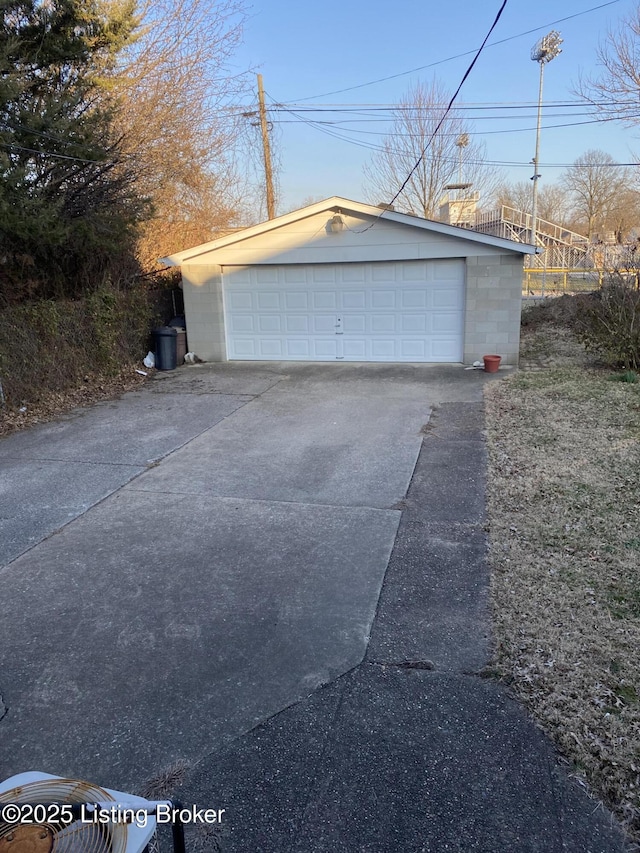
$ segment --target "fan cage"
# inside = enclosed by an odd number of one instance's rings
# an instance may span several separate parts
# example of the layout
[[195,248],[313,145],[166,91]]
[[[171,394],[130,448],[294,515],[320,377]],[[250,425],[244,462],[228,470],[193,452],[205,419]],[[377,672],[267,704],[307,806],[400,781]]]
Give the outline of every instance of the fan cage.
[[[127,825],[116,823],[75,822],[66,825],[62,822],[41,824],[47,827],[53,836],[52,843],[48,848],[53,853],[126,853],[127,843]],[[26,783],[0,793],[0,804],[48,804],[55,803],[75,805],[85,803],[117,804],[115,798],[106,790],[89,782],[60,778],[44,780]],[[14,845],[9,840],[17,835],[17,824],[0,823],[0,852],[4,849],[9,853]],[[19,846],[15,846],[19,852]]]

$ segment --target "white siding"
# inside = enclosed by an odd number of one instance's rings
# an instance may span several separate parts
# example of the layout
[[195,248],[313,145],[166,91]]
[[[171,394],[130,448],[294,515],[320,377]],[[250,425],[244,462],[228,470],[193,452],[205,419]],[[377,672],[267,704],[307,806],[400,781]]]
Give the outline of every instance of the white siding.
[[205,250],[188,259],[189,266],[217,264],[224,265],[265,265],[331,263],[440,258],[495,255],[497,250],[492,246],[464,239],[464,229],[458,237],[380,219],[371,229],[372,217],[341,214],[346,226],[339,234],[328,233],[327,224],[331,216],[325,211],[235,242],[212,251]]

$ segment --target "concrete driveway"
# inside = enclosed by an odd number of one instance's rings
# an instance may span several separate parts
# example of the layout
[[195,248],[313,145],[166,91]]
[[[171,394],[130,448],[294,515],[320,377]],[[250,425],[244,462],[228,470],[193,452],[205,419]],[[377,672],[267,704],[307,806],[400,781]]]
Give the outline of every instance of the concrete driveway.
[[197,366],[159,375],[141,390],[0,441],[2,545],[2,618],[0,690],[0,778],[34,768],[135,792],[151,779],[175,779],[168,791],[190,804],[227,809],[230,820],[221,837],[192,832],[189,850],[262,851],[521,851],[619,853],[625,846],[618,828],[558,766],[549,744],[501,687],[476,677],[489,658],[488,571],[485,560],[482,385],[496,377],[454,366],[235,364]]
[[362,659],[400,517],[400,504],[407,490],[433,404],[450,396],[478,398],[484,377],[458,368],[233,364],[190,368],[159,375],[142,390],[0,441],[0,459],[4,472],[0,511],[2,517],[3,663],[0,689],[7,712],[2,724],[3,775],[33,767],[113,785],[134,786],[176,758],[195,759],[347,671]]

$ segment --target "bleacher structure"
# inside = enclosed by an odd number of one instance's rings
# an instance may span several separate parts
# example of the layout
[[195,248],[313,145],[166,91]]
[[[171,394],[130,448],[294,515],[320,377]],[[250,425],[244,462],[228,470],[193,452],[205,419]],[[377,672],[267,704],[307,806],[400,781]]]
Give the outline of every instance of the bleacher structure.
[[532,215],[504,205],[495,210],[487,212],[476,212],[473,229],[479,232],[521,242],[534,243],[544,250],[539,254],[526,256],[530,261],[529,266],[540,268],[589,269],[593,267],[589,260],[590,243],[587,237],[558,224],[537,218],[536,223],[536,240],[532,239]]
[[[523,292],[530,294],[557,292],[572,292],[600,287],[605,279],[615,270],[638,287],[639,279],[640,247],[638,243],[621,244],[614,241],[590,241],[587,237],[558,224],[538,218],[536,222],[536,236],[535,243],[541,250],[539,254],[525,256]],[[532,244],[532,218],[530,214],[504,205],[495,210],[487,212],[475,212],[473,222],[468,226],[483,233]]]

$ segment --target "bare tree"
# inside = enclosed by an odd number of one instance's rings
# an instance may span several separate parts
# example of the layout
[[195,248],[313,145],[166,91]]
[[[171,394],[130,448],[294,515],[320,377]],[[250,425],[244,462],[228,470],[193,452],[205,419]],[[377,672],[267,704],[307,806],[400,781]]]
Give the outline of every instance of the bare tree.
[[227,108],[232,98],[247,91],[250,81],[248,74],[237,74],[230,67],[230,60],[241,39],[245,14],[243,0],[147,0],[139,13],[139,36],[107,83],[119,105],[119,123],[125,151],[136,160],[138,170],[137,191],[151,200],[155,214],[144,228],[139,247],[140,261],[148,268],[153,266],[156,259],[192,243],[210,239],[217,230],[233,224],[238,219],[242,201],[242,185],[230,153],[238,133],[233,112]]
[[[640,3],[622,19],[618,27],[610,30],[598,49],[597,55],[599,70],[598,74],[580,79],[575,91],[592,105],[596,114],[604,119],[616,119],[628,126],[635,126],[639,123],[638,98],[640,87]],[[617,193],[611,198],[611,206],[605,227],[616,232],[616,236],[619,241],[623,240],[630,228],[640,222],[639,181],[637,170],[618,170]]]
[[[264,151],[259,116],[259,104],[254,102],[244,108],[237,126],[238,132],[234,146],[238,160],[242,162],[242,173],[244,177],[242,184],[244,218],[247,224],[261,222],[268,218]],[[271,160],[272,182],[276,212],[283,212],[278,210],[280,194],[281,150],[282,135],[280,125],[271,121],[267,106],[267,122]]]
[[627,124],[634,125],[638,123],[638,93],[640,89],[640,63],[638,59],[640,48],[640,5],[623,19],[617,29],[611,30],[599,47],[597,57],[601,71],[597,76],[581,78],[576,87],[576,93],[590,102],[604,118],[617,118]]
[[532,204],[532,190],[530,181],[519,181],[511,184],[507,183],[500,184],[496,190],[495,195],[495,202],[496,206],[507,206],[523,212],[530,212]]
[[546,184],[538,191],[538,218],[554,223],[566,226],[569,216],[567,191],[560,185],[554,183],[552,184]]
[[613,158],[602,150],[589,150],[579,157],[569,169],[562,175],[562,183],[570,196],[572,211],[578,227],[582,227],[589,239],[593,239],[596,234],[622,227],[626,219],[621,215],[625,206],[629,204],[628,186],[629,182],[628,169],[616,167]]
[[[566,224],[568,217],[568,195],[566,189],[558,184],[545,184],[538,193],[538,214],[540,219],[559,224]],[[531,181],[520,181],[512,184],[501,184],[496,191],[495,202],[498,206],[504,205],[530,214],[532,206],[532,186]]]
[[405,97],[395,108],[392,129],[382,144],[382,149],[374,154],[370,163],[365,166],[366,191],[370,200],[378,203],[389,202],[396,194],[419,159],[419,164],[396,203],[402,210],[428,218],[436,217],[447,184],[457,182],[460,177],[466,182],[472,182],[474,191],[489,192],[496,179],[496,171],[485,165],[484,144],[469,141],[470,126],[454,109],[445,116],[446,106],[450,98],[440,83],[434,81],[429,84],[419,83],[410,89]]

